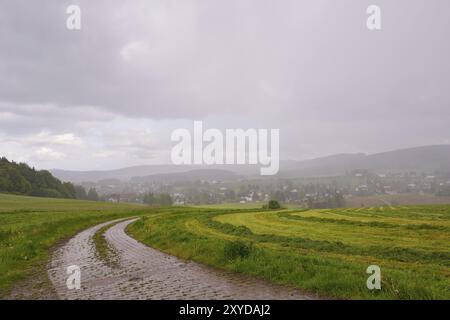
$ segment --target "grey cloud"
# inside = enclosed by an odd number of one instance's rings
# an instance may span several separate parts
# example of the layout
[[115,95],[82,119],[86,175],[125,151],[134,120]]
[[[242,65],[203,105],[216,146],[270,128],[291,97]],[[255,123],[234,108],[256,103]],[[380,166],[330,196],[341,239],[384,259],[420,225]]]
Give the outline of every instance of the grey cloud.
[[[133,132],[132,120],[147,119],[170,121],[180,119],[207,119],[212,127],[279,127],[282,133],[282,151],[286,157],[303,157],[350,151],[379,151],[399,147],[448,141],[450,129],[444,122],[450,117],[450,41],[450,4],[447,0],[428,1],[422,0],[376,1],[382,9],[382,31],[370,32],[365,27],[366,7],[374,1],[329,0],[173,1],[154,0],[150,1],[89,0],[69,1],[45,0],[37,1],[3,0],[0,16],[0,132],[12,139],[47,130],[53,134],[72,133],[83,137],[93,144],[101,137],[106,152],[116,149],[127,149],[143,158],[164,152],[171,145],[160,143],[150,152],[146,141],[128,141],[126,146],[119,144],[116,136],[100,124],[122,117],[130,119],[128,132]],[[65,8],[77,2],[82,8],[82,31],[70,33],[65,27]]]
[[100,109],[96,107],[71,107],[63,108],[56,105],[50,105],[34,104],[36,105],[3,103],[0,102],[0,133],[6,134],[12,134],[21,136],[36,133],[45,130],[50,130],[56,133],[65,133],[72,130],[81,131],[85,130],[90,127],[94,126],[100,122],[105,122],[113,120],[116,116],[112,113]]

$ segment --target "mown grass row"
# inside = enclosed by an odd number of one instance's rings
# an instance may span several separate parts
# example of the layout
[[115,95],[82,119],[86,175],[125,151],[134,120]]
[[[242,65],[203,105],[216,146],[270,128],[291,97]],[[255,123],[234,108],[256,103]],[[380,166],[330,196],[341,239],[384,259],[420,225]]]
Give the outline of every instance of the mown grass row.
[[325,218],[318,217],[314,216],[307,216],[293,215],[286,212],[282,212],[277,215],[282,218],[307,221],[324,223],[328,223],[343,224],[353,226],[365,227],[366,226],[370,227],[387,228],[393,228],[415,230],[434,230],[450,232],[450,227],[443,225],[435,225],[426,223],[422,223],[418,224],[413,223],[402,225],[392,223],[376,221],[359,221],[343,219]]
[[[228,270],[246,273],[278,283],[292,285],[313,293],[328,297],[347,298],[391,299],[427,299],[450,298],[449,238],[448,230],[444,228],[416,228],[405,228],[403,233],[398,231],[401,226],[384,228],[383,220],[358,212],[366,220],[374,219],[375,224],[348,224],[335,221],[292,219],[282,212],[262,212],[258,210],[235,210],[227,213],[211,210],[198,212],[181,212],[165,215],[145,217],[129,227],[128,232],[138,239],[153,246],[183,258],[190,259]],[[410,222],[411,225],[417,224],[417,219],[445,221],[450,208],[430,207],[418,210],[414,207],[410,216],[407,209],[395,209],[397,216]],[[366,286],[367,275],[365,271],[370,264],[379,264],[382,270],[382,291],[369,291]],[[341,211],[335,210],[327,211],[336,214],[354,214],[352,210]],[[368,230],[374,234],[365,242],[364,233]],[[389,208],[385,208],[382,214],[389,218]],[[341,237],[336,241],[333,235],[334,230]],[[354,233],[363,238],[356,242]],[[408,243],[413,237],[418,237],[413,243]],[[436,249],[432,249],[432,244],[436,244]],[[289,216],[295,212],[288,211]],[[286,233],[283,228],[289,229]]]
[[209,219],[205,219],[203,223],[210,227],[228,234],[235,235],[250,242],[263,243],[268,243],[277,244],[283,247],[291,247],[298,250],[298,248],[317,251],[357,256],[374,256],[404,262],[409,262],[424,261],[450,267],[450,252],[446,251],[444,252],[440,251],[430,252],[423,250],[411,248],[406,248],[378,246],[373,246],[359,247],[346,244],[341,241],[316,240],[300,237],[289,237],[271,234],[254,234],[248,227],[242,226],[237,226],[227,223],[222,223]]

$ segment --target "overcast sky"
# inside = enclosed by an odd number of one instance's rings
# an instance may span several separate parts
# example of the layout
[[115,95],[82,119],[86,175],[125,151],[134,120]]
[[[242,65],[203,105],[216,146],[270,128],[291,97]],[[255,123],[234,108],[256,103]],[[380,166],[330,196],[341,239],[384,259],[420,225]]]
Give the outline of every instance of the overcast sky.
[[[170,135],[175,128],[192,128],[192,120],[203,120],[205,127],[228,128],[280,128],[281,159],[303,159],[343,152],[376,152],[421,145],[450,143],[450,2],[446,0],[225,0],[138,0],[134,1],[104,0],[67,1],[57,0],[0,0],[0,154],[17,161],[25,161],[40,168],[91,169],[108,169],[140,164],[168,163],[171,148]],[[82,9],[82,30],[69,32],[66,27],[66,7],[77,3]],[[381,6],[382,31],[369,31],[366,27],[366,9],[370,3]]]

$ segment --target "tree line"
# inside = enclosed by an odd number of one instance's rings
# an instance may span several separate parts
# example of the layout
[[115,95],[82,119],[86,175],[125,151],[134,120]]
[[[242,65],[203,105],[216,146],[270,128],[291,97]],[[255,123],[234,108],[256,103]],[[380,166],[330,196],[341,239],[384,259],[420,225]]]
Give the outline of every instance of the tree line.
[[4,157],[0,157],[0,192],[7,193],[43,197],[62,198],[75,199],[98,200],[98,195],[95,189],[91,189],[87,192],[82,186],[76,186],[69,182],[62,182],[56,178],[47,170],[37,170],[24,163],[17,163],[13,161],[9,161]]
[[173,200],[170,194],[164,193],[159,194],[155,194],[150,192],[144,195],[143,200],[144,203],[153,206],[170,206],[173,204]]

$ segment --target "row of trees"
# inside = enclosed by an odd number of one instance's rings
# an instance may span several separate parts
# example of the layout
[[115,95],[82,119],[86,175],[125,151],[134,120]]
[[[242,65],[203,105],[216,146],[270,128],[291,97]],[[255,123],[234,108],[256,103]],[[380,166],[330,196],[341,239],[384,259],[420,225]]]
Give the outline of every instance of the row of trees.
[[66,198],[76,198],[75,186],[68,182],[62,182],[56,178],[48,171],[44,170],[38,171],[24,163],[17,163],[8,161],[4,156],[0,160],[0,192],[4,192],[16,194],[45,197]]
[[76,187],[75,185],[76,199],[87,200],[95,201],[99,201],[99,196],[95,188],[90,188],[88,192],[86,192],[86,189],[82,186],[77,185]]
[[173,204],[173,200],[169,193],[165,193],[157,194],[149,193],[144,196],[143,201],[146,204],[153,206],[170,206]]
[[81,186],[76,186],[69,182],[62,182],[56,178],[47,170],[42,170],[38,171],[24,163],[17,163],[13,161],[8,161],[4,156],[0,160],[0,192],[15,194],[44,197],[79,199],[98,201],[99,197],[95,189],[91,188],[88,192]]
[[309,197],[307,200],[307,206],[310,208],[342,208],[346,206],[346,202],[344,197],[343,197],[342,193],[336,191],[335,193],[324,195],[319,195],[315,197]]

